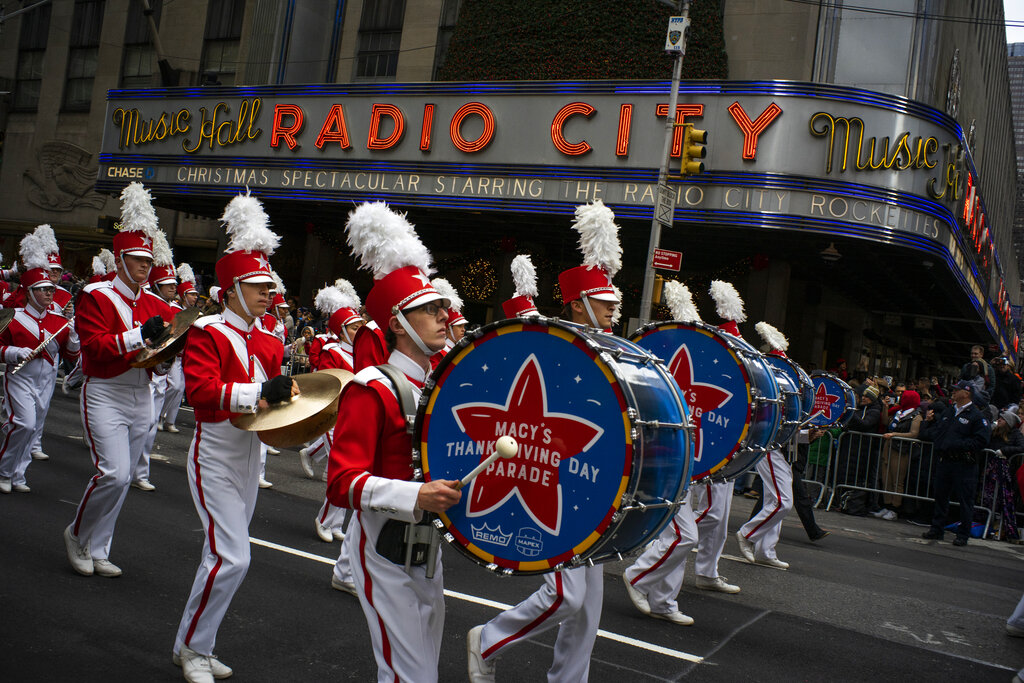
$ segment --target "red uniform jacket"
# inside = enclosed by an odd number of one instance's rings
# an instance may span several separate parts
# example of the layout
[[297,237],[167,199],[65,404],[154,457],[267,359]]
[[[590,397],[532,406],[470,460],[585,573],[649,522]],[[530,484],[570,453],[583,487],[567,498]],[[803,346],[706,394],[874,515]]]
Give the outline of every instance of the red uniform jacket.
[[159,297],[143,289],[134,295],[121,278],[112,281],[92,284],[85,287],[79,300],[75,318],[75,326],[81,341],[82,369],[86,376],[102,378],[112,378],[131,370],[130,362],[144,346],[140,326],[151,317],[158,316],[169,322],[173,319],[173,309]]
[[19,309],[8,327],[0,333],[0,356],[6,364],[17,364],[13,351],[17,348],[36,349],[47,337],[61,329],[58,335],[46,345],[37,357],[29,362],[45,361],[55,366],[59,355],[63,354],[66,359],[73,360],[79,357],[79,342],[70,343],[69,338],[71,331],[69,326],[65,326],[67,319],[48,310],[40,316],[34,309]]
[[189,403],[194,407],[197,422],[220,422],[238,414],[255,412],[263,382],[279,374],[283,355],[283,344],[256,321],[248,328],[238,315],[227,309],[220,314],[200,318],[189,331],[183,361],[186,391]]
[[321,334],[315,336],[308,346],[307,351],[310,367],[315,368],[319,367],[319,356],[324,345],[330,341],[335,339],[332,334]]
[[353,358],[351,345],[338,341],[333,341],[324,345],[319,356],[319,365],[316,370],[330,369],[333,368],[346,370],[350,372],[354,372],[353,365]]

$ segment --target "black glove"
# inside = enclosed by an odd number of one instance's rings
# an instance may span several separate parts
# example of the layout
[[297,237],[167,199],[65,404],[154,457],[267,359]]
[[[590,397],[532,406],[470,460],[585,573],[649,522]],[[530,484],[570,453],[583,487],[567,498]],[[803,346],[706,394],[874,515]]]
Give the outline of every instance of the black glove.
[[141,327],[141,331],[143,339],[152,342],[164,331],[164,320],[159,316],[153,316],[144,323]]
[[267,400],[270,403],[277,403],[289,399],[291,395],[292,380],[289,376],[279,375],[262,384],[260,398]]

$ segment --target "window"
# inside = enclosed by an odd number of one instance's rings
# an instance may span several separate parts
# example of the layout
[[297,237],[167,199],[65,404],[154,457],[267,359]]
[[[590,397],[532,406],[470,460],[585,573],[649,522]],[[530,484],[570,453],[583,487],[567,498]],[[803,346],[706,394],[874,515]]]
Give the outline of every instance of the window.
[[396,76],[405,6],[405,0],[365,0],[360,22],[358,50],[356,68],[356,78],[372,79],[377,78],[392,78]]
[[19,48],[14,91],[13,108],[19,110],[36,110],[40,96],[43,70],[43,58],[47,42],[52,5],[46,4],[22,15],[19,42]]
[[76,0],[69,39],[69,49],[64,98],[64,109],[68,111],[88,111],[91,104],[94,77],[96,73],[99,43],[102,24],[105,0]]
[[208,10],[201,68],[201,84],[211,84],[234,85],[238,68],[238,53],[245,8],[245,0],[210,0]]
[[[148,20],[143,11],[142,4],[139,0],[130,1],[125,34],[120,86],[124,88],[144,88],[154,85],[153,75],[157,70],[157,59]],[[159,26],[163,0],[149,0],[154,22]]]
[[448,47],[456,26],[461,0],[443,0],[442,8],[439,22],[435,53],[433,78],[436,79],[439,71],[444,64],[447,55]]

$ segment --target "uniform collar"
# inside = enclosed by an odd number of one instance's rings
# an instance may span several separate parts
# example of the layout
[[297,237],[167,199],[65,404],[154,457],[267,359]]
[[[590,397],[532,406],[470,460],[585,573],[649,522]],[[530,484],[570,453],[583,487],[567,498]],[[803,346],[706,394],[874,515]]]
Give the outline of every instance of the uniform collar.
[[114,289],[117,292],[128,301],[137,301],[143,295],[143,289],[140,285],[138,293],[132,292],[128,285],[121,279],[120,274],[119,274],[112,280]]
[[388,360],[389,364],[394,366],[404,373],[411,381],[421,387],[427,378],[429,371],[418,364],[411,358],[397,350],[393,350]]
[[252,324],[247,325],[243,319],[238,314],[227,308],[225,308],[222,313],[222,317],[227,324],[239,330],[247,332],[251,332],[255,324],[256,320],[254,319]]

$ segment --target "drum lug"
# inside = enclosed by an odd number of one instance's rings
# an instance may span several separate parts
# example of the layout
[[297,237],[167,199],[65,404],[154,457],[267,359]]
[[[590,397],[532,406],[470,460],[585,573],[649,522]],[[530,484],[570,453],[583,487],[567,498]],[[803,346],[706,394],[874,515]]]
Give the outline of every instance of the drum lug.
[[638,411],[634,408],[631,407],[626,409],[627,417],[632,421],[636,421],[639,416]]
[[413,472],[413,481],[421,482],[424,481],[423,470],[419,467],[414,467]]

